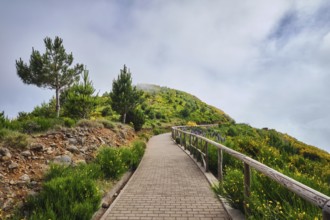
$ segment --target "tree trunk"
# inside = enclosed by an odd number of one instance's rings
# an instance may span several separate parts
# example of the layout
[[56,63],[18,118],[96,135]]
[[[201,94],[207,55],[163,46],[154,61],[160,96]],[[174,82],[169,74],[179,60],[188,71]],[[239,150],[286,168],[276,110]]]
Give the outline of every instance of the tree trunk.
[[126,113],[124,113],[123,118],[123,124],[127,123],[126,122]]
[[56,110],[57,118],[59,118],[60,112],[60,93],[59,95],[60,91],[57,87],[56,89]]

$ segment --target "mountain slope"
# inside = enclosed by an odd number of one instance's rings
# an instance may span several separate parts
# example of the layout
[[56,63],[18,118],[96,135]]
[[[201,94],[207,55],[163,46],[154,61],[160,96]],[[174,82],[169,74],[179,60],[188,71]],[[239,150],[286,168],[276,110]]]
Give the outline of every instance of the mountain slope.
[[174,125],[185,124],[190,121],[199,124],[222,123],[233,122],[233,119],[232,119],[222,111],[212,106],[206,104],[196,97],[188,93],[172,89],[166,87],[162,87],[154,85],[145,84],[141,84],[137,86],[137,87],[145,92],[144,97],[144,101],[141,106],[147,120],[146,126],[165,125]]

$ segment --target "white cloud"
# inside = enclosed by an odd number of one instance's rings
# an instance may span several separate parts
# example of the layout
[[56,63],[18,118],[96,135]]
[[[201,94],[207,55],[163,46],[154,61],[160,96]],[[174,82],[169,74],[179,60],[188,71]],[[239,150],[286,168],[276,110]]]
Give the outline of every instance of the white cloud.
[[[26,3],[0,2],[0,28],[7,31],[0,38],[1,49],[0,60],[0,104],[7,114],[14,115],[23,109],[29,110],[34,106],[50,98],[52,91],[45,92],[32,86],[24,86],[16,76],[14,61],[20,57],[28,61],[32,45],[43,52],[43,37],[58,35],[64,39],[64,45],[68,52],[72,51],[76,62],[86,64],[96,88],[102,92],[110,90],[112,81],[125,63],[132,70],[134,83],[153,83],[190,92],[203,100],[224,110],[238,121],[245,122],[261,127],[272,127],[294,135],[311,144],[315,143],[324,148],[330,140],[327,136],[329,120],[328,90],[329,80],[330,27],[327,23],[329,5],[324,1],[288,1],[284,0],[268,1],[259,0],[249,1],[213,1],[209,0],[203,1],[150,1],[89,1],[51,2],[37,1]],[[30,101],[24,103],[29,97],[35,97]],[[3,95],[10,89],[10,95]]]

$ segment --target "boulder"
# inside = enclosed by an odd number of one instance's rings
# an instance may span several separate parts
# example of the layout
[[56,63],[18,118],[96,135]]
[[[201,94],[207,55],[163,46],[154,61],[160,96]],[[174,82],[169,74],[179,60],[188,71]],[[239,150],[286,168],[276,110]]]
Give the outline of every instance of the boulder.
[[71,145],[67,147],[67,150],[73,153],[80,153],[80,151],[76,146],[72,145]]
[[4,156],[11,157],[11,154],[8,148],[2,147],[0,147],[0,156]]
[[21,175],[19,179],[25,182],[30,182],[31,180],[30,176],[26,174],[23,174],[22,177]]
[[9,164],[8,168],[12,170],[18,168],[18,164],[14,162],[11,162],[11,164]]
[[7,199],[7,201],[5,201],[2,207],[2,210],[7,211],[13,208],[14,204],[14,200],[12,198],[8,198],[10,199]]
[[85,144],[86,140],[87,139],[83,137],[79,137],[77,140],[78,144],[83,145]]
[[73,144],[74,145],[78,143],[78,140],[75,138],[70,138],[68,139],[69,143],[69,144]]
[[66,165],[70,165],[72,162],[72,160],[70,156],[66,155],[62,155],[60,156],[56,156],[53,161],[54,163]]
[[41,150],[42,152],[44,148],[45,148],[43,144],[37,143],[32,143],[30,146],[30,150],[40,152]]
[[28,157],[32,155],[30,151],[28,150],[21,152],[21,155],[25,157]]
[[101,145],[104,145],[106,142],[100,137],[96,138],[101,142]]

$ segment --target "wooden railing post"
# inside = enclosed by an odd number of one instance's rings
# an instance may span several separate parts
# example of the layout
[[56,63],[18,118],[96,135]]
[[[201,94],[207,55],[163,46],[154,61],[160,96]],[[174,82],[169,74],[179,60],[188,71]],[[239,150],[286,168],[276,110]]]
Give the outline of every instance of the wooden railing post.
[[322,211],[323,219],[324,220],[329,220],[330,218],[330,199],[324,206]]
[[186,150],[186,133],[184,133],[184,150]]
[[181,147],[183,143],[183,134],[184,133],[180,132],[180,143]]
[[191,152],[192,138],[192,134],[190,134],[189,137],[189,145],[188,150]]
[[218,179],[221,183],[223,180],[223,154],[222,149],[218,148]]
[[196,137],[195,144],[195,146],[193,147],[195,147],[193,151],[193,155],[195,159],[196,158],[196,154],[197,150],[196,150],[198,147],[198,141],[199,143],[198,137]]
[[208,147],[208,143],[209,142],[205,141],[205,172],[208,172],[209,170],[209,158]]
[[246,163],[244,161],[244,207],[246,215],[248,212],[248,208],[247,203],[248,205],[248,200],[250,196],[251,176],[251,171],[250,166]]

